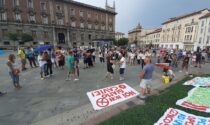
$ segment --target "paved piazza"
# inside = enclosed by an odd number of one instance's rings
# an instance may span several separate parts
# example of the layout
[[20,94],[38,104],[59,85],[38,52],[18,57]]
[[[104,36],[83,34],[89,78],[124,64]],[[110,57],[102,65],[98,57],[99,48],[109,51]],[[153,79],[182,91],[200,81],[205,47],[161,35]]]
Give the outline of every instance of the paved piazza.
[[[50,78],[43,80],[40,79],[39,68],[31,69],[21,73],[20,82],[23,87],[22,89],[18,91],[14,90],[13,86],[10,80],[5,63],[7,60],[7,55],[5,55],[0,57],[0,68],[1,66],[0,74],[0,78],[1,82],[0,87],[0,91],[7,91],[7,95],[0,97],[0,125],[26,125],[36,123],[40,121],[57,115],[67,111],[71,111],[75,109],[83,106],[90,103],[87,96],[86,97],[86,92],[121,83],[118,79],[118,70],[116,69],[115,80],[105,80],[106,68],[106,63],[102,64],[97,62],[94,68],[86,69],[80,69],[81,73],[80,80],[76,82],[70,81],[65,81],[66,74],[67,70],[54,69],[54,73],[55,75]],[[138,74],[141,70],[141,66],[127,66],[126,73],[126,80],[122,82],[124,82],[132,87],[137,89],[139,83]],[[156,68],[154,75],[153,84],[153,88],[159,88],[162,84],[160,78],[162,74],[161,69]],[[196,73],[207,73],[209,72],[207,68],[203,68],[201,69],[192,69],[191,72]],[[183,77],[183,73],[177,73],[177,77]],[[209,63],[205,65],[209,67]],[[18,57],[17,60],[19,62]],[[82,64],[79,66],[83,66]]]

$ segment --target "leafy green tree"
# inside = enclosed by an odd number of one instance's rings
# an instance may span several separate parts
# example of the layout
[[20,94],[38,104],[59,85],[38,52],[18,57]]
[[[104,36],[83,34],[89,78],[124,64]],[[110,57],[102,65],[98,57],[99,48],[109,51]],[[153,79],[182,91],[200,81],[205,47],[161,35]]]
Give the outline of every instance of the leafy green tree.
[[123,46],[128,44],[128,38],[122,38],[117,41],[117,42],[119,46]]
[[24,32],[21,36],[22,43],[23,42],[29,42],[34,40],[32,36],[32,35],[25,33]]
[[19,39],[17,38],[19,37],[17,33],[8,33],[8,38],[14,42],[14,50],[16,50],[16,43]]
[[113,45],[118,46],[118,41],[116,39],[112,39],[113,43]]

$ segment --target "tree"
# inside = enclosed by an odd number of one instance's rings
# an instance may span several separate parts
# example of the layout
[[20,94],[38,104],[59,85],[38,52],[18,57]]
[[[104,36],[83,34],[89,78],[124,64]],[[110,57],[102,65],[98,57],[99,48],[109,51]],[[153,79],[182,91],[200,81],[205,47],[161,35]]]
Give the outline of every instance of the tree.
[[114,45],[117,46],[118,46],[118,41],[116,39],[112,39]]
[[22,43],[23,42],[28,42],[33,41],[33,39],[32,35],[25,33],[24,32],[21,36]]
[[128,44],[128,38],[122,38],[117,41],[117,42],[119,46],[124,46]]
[[14,41],[14,50],[16,50],[16,41],[18,41],[18,34],[16,33],[8,33],[8,38],[13,41]]

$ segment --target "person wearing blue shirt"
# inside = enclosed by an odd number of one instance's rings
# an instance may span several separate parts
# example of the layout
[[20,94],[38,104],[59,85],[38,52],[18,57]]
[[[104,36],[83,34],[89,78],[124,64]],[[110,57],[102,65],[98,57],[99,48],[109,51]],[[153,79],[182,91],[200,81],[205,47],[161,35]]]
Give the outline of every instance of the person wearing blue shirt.
[[[34,54],[33,50],[29,47],[28,46],[26,53],[26,55],[30,64],[31,68],[33,68],[33,66],[36,67],[37,67],[35,60]],[[33,64],[34,65],[32,65],[32,64]]]
[[143,70],[140,74],[140,80],[141,78],[140,87],[140,93],[141,93],[140,97],[141,99],[145,99],[146,98],[146,94],[150,94],[151,88],[151,82],[154,70],[154,66],[151,62],[151,61],[150,57],[145,57],[144,62],[146,64],[143,69]]

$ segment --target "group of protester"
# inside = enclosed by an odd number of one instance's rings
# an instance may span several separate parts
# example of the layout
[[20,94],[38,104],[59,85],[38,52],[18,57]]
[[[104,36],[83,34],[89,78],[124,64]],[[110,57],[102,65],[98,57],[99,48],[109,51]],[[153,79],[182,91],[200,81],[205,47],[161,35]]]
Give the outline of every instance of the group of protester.
[[[106,63],[107,68],[107,72],[104,78],[114,79],[115,66],[118,66],[119,68],[120,81],[125,80],[125,74],[127,63],[132,66],[139,65],[143,69],[139,76],[141,80],[140,84],[141,92],[141,98],[145,98],[147,94],[149,94],[151,90],[151,86],[152,74],[154,70],[154,66],[152,63],[152,57],[157,58],[156,63],[166,63],[173,68],[174,72],[178,70],[178,66],[181,64],[181,68],[180,72],[185,70],[188,75],[188,69],[189,65],[197,67],[201,67],[201,62],[205,63],[206,56],[204,52],[196,51],[198,52],[184,51],[175,51],[175,50],[160,52],[159,53],[155,50],[147,49],[127,49],[115,48],[109,49],[105,48],[93,49],[75,49],[69,50],[71,49],[66,50],[59,47],[57,48],[50,48],[44,51],[36,52],[32,48],[28,47],[27,49],[19,48],[18,55],[21,61],[21,67],[22,71],[27,70],[26,65],[27,59],[31,68],[40,67],[40,76],[41,80],[42,80],[53,75],[53,67],[63,69],[67,66],[67,73],[66,82],[73,79],[78,82],[80,73],[79,68],[80,60],[83,59],[84,69],[94,67],[95,62],[97,56],[101,63]],[[21,87],[19,81],[19,77],[20,71],[16,64],[16,59],[14,54],[10,54],[8,60],[7,64],[9,73],[13,82],[15,89],[19,89],[23,87]],[[169,71],[165,68],[162,72],[166,73]]]

